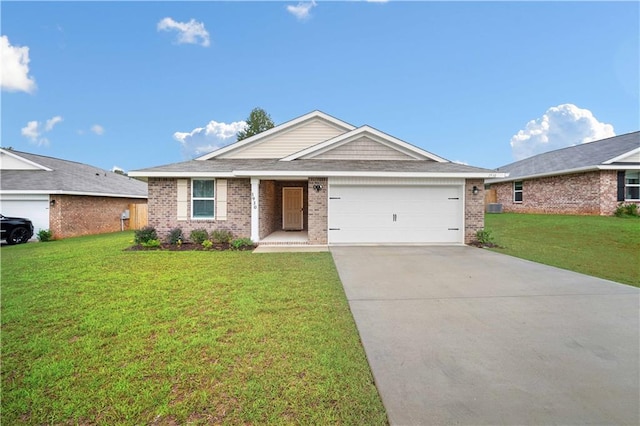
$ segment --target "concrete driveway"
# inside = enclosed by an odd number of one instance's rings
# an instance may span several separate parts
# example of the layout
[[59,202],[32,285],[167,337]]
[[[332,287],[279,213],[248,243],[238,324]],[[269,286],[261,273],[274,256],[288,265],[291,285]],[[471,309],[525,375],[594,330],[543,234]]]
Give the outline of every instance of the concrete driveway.
[[391,425],[424,425],[457,424],[480,425],[640,425],[639,363],[640,291],[635,288],[467,246],[410,247],[335,247],[331,250]]

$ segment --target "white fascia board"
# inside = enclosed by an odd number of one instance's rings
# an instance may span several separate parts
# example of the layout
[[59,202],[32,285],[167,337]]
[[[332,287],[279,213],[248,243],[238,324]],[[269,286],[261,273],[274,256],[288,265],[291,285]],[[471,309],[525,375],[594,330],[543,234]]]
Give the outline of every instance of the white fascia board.
[[610,164],[616,162],[633,155],[640,153],[640,147],[637,148],[632,150],[613,158],[602,163],[605,164]]
[[491,179],[488,183],[499,183],[513,181],[517,181],[534,179],[546,177],[550,177],[571,174],[601,170],[640,170],[640,165],[629,163],[631,164],[623,164],[609,165],[609,164],[594,166],[588,166],[580,168],[570,169],[547,173],[536,174],[512,177],[511,178],[507,172],[506,178]]
[[517,181],[535,179],[539,178],[557,176],[598,170],[601,168],[597,166],[587,166],[581,168],[569,169],[553,172],[536,174],[519,176],[510,177],[510,173],[505,173],[505,178],[490,179],[492,180],[486,183],[499,183],[513,181]]
[[627,164],[605,165],[599,166],[598,169],[603,170],[640,170],[640,164],[629,163]]
[[53,171],[53,169],[47,167],[27,159],[12,152],[8,150],[0,148],[0,151],[5,154],[9,156],[25,163],[33,166],[45,171]]
[[149,197],[142,195],[123,194],[115,193],[98,193],[94,192],[72,191],[50,190],[1,190],[0,194],[21,194],[36,195],[40,194],[49,195],[68,195],[91,196],[100,196],[118,198],[133,198],[146,199]]
[[165,172],[161,171],[151,172],[141,172],[129,172],[128,176],[145,178],[154,177],[179,178],[188,178],[192,177],[205,178],[232,178],[236,175],[232,172]]
[[259,171],[243,171],[234,171],[235,177],[258,177],[263,179],[267,177],[279,178],[282,177],[307,177],[311,176],[318,177],[387,177],[392,178],[396,177],[415,178],[463,178],[467,179],[476,178],[489,179],[487,178],[503,177],[505,173],[485,172],[470,172],[466,173],[460,172],[365,172],[343,171],[269,171],[265,170]]
[[400,152],[407,154],[418,154],[417,159],[426,157],[437,162],[449,162],[445,159],[380,131],[367,125],[365,125],[351,131],[338,136],[283,158],[279,161],[290,161],[302,158],[314,153],[319,153],[326,151],[335,146],[336,147],[342,143],[368,133],[379,139],[392,148],[396,145],[401,148]]
[[228,152],[256,142],[277,133],[284,131],[310,119],[315,118],[321,118],[339,127],[345,128],[349,130],[353,130],[356,127],[336,118],[317,110],[316,110],[309,113],[289,121],[241,141],[234,143],[202,156],[195,158],[195,160],[207,160]]

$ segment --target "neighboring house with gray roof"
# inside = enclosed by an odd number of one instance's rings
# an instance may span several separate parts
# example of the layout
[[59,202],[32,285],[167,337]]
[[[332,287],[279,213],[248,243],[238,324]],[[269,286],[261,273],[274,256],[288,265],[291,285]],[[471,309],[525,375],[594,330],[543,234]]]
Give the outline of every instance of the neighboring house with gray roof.
[[640,203],[640,132],[635,132],[573,146],[536,155],[498,168],[497,171],[507,173],[506,177],[487,180],[489,189],[495,191],[495,201],[507,212],[595,215],[612,215],[620,203]]
[[229,229],[237,237],[248,237],[260,244],[283,244],[295,238],[298,244],[322,245],[333,244],[426,243],[470,243],[484,224],[483,186],[485,178],[503,176],[495,171],[453,163],[368,126],[357,127],[319,111],[315,111],[192,160],[130,172],[131,176],[146,177],[149,185],[149,224],[164,236],[173,228],[180,228],[187,237],[193,229]]
[[32,220],[36,233],[43,229],[49,229],[57,239],[75,236],[119,231],[128,226],[128,220],[122,220],[122,214],[129,209],[129,204],[147,204],[147,186],[145,182],[116,173],[80,163],[8,149],[0,149],[0,212],[6,216],[26,217]]

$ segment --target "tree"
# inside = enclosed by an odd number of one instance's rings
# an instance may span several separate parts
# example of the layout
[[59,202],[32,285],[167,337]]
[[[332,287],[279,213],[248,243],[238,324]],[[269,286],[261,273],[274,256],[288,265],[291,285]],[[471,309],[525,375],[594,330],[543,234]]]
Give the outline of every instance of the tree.
[[269,129],[273,128],[274,124],[269,114],[261,108],[256,107],[251,112],[246,122],[245,128],[237,133],[237,141],[239,141],[255,135]]

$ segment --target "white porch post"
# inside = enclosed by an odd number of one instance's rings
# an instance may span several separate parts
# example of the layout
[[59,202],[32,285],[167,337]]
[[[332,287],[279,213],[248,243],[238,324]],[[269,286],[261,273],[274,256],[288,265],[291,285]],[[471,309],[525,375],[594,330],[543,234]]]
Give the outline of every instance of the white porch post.
[[257,243],[259,240],[259,190],[260,178],[251,178],[251,240]]

